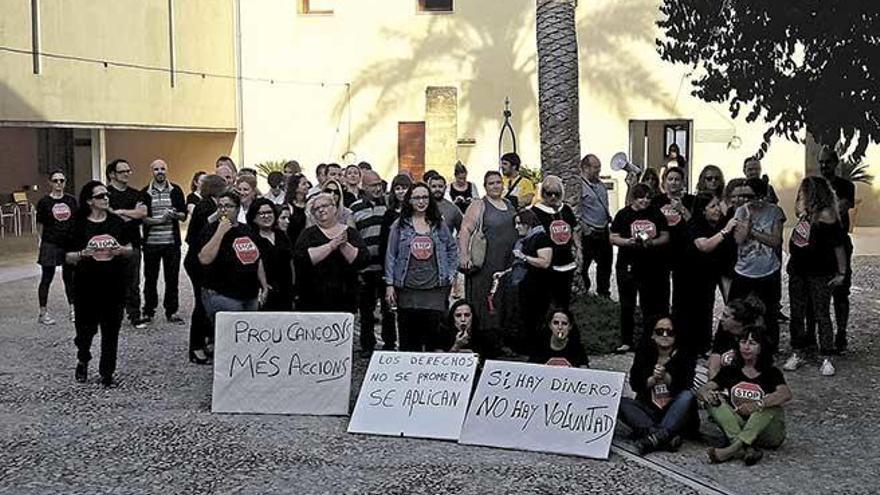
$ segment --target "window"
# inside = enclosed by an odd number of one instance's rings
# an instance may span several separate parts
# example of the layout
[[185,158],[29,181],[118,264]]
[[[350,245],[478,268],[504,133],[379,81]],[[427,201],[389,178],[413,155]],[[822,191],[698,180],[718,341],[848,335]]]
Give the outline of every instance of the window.
[[418,0],[419,12],[453,12],[453,0]]
[[328,15],[334,12],[333,8],[334,0],[300,0],[299,9],[300,14],[319,14]]

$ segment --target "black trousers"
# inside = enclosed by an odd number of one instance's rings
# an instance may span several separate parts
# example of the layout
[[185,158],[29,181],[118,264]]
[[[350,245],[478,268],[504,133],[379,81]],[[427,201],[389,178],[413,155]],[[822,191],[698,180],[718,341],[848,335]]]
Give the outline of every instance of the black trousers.
[[131,256],[125,258],[124,277],[124,289],[125,311],[129,319],[133,321],[140,318],[140,281],[141,259],[141,248],[133,248]]
[[444,315],[442,311],[422,309],[409,309],[399,308],[397,312],[400,335],[400,350],[408,352],[432,352],[443,347],[445,340],[440,334],[440,324]]
[[206,343],[209,338],[213,336],[211,324],[209,319],[201,297],[202,291],[201,268],[195,254],[188,254],[184,262],[184,268],[190,279],[193,288],[194,302],[190,323],[189,342],[189,351],[205,349]]
[[621,340],[623,344],[633,346],[638,342],[634,337],[635,321],[634,317],[637,298],[642,315],[643,330],[639,340],[645,335],[649,335],[653,329],[647,328],[653,317],[668,312],[668,274],[663,270],[636,272],[629,266],[618,264],[616,271],[620,308]]
[[[720,286],[720,275],[706,271],[693,270],[679,281],[687,283],[675,289],[674,296],[673,315],[678,323],[682,324],[684,328],[679,332],[677,342],[679,346],[695,355],[705,353],[710,349],[712,340],[712,329],[716,288]],[[681,293],[681,300],[677,295]]]
[[166,316],[174,315],[179,310],[179,291],[178,282],[180,267],[181,251],[178,245],[172,244],[168,245],[144,245],[143,249],[144,265],[144,300],[143,315],[153,317],[158,304],[158,291],[157,287],[160,268],[160,263],[163,271],[165,287],[163,304]]
[[846,271],[844,283],[833,289],[832,296],[836,326],[835,345],[838,350],[845,350],[847,346],[847,329],[850,310],[850,303],[849,299],[852,282],[852,265],[853,247],[851,239],[848,235],[845,243],[846,263]]
[[780,275],[780,270],[762,278],[751,278],[736,274],[733,279],[729,300],[745,298],[752,294],[760,300],[765,306],[764,322],[774,355],[777,351],[779,344],[779,326],[777,318],[777,289],[776,282]]
[[123,309],[122,302],[109,301],[95,295],[94,290],[88,290],[89,294],[79,294],[75,303],[76,316],[75,325],[76,334],[74,340],[77,350],[77,358],[80,362],[87,363],[92,359],[91,348],[93,339],[100,328],[101,336],[101,352],[99,364],[99,372],[102,377],[108,377],[112,376],[116,368],[119,331],[123,316]]
[[610,296],[610,281],[611,277],[613,253],[609,238],[609,232],[607,228],[605,229],[594,229],[591,233],[582,235],[582,251],[583,259],[582,274],[585,290],[588,292],[591,286],[589,271],[590,266],[595,260],[596,266],[596,293],[601,296]]
[[[39,306],[42,308],[47,306],[49,292],[56,270],[56,266],[41,266],[42,272],[41,279],[38,288],[38,294]],[[74,298],[74,280],[73,282],[74,266],[66,264],[62,266],[62,278],[64,285],[67,300],[69,304],[73,304]]]
[[397,342],[397,329],[394,315],[385,299],[385,284],[380,271],[362,273],[358,301],[358,305],[360,317],[360,345],[363,350],[373,350],[376,344],[375,329],[376,320],[374,312],[378,299],[381,310],[381,331],[384,350],[394,350]]

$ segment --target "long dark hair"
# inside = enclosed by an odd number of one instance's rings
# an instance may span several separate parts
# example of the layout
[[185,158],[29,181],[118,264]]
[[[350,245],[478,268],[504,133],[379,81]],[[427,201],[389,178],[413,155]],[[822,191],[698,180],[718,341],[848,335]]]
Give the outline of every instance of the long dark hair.
[[[306,176],[300,172],[289,177],[286,184],[286,188],[284,202],[287,204],[293,204],[296,199],[296,193],[300,183]],[[308,190],[305,195],[308,196]],[[304,197],[303,199],[305,200],[308,198]]]
[[411,203],[411,199],[413,192],[416,188],[424,188],[428,194],[428,206],[425,212],[425,217],[429,224],[433,227],[441,224],[442,220],[442,216],[440,212],[436,201],[431,193],[429,186],[423,182],[416,182],[409,187],[403,200],[401,207],[400,222],[406,221],[410,221],[414,211],[413,207]]
[[553,317],[557,312],[563,314],[568,318],[570,326],[568,340],[570,345],[573,342],[580,346],[580,334],[576,320],[572,312],[567,308],[556,306],[551,306],[545,314],[542,327],[542,335],[548,336],[552,335],[551,324]]
[[479,330],[479,317],[473,304],[466,299],[459,299],[453,303],[447,313],[445,324],[447,329],[451,332],[453,332],[453,337],[457,331],[455,323],[454,315],[457,309],[463,306],[467,306],[471,308],[472,317],[471,328],[471,335],[475,335]]
[[86,183],[82,188],[79,195],[78,208],[75,217],[78,219],[84,219],[89,216],[91,212],[91,208],[86,201],[93,199],[93,191],[95,187],[102,186],[106,187],[103,182],[97,180],[93,180]]
[[272,201],[264,197],[258,197],[253,200],[245,215],[247,225],[252,228],[255,232],[259,232],[259,226],[255,225],[255,220],[258,215],[259,210],[261,206],[268,205],[272,208],[275,219],[273,222],[273,228],[278,216],[278,209]]
[[[739,342],[750,338],[756,341],[760,346],[760,351],[755,364],[755,369],[762,372],[773,367],[773,356],[772,347],[768,337],[767,332],[764,326],[756,325],[752,325],[743,329],[742,333],[739,337]],[[744,361],[738,344],[735,350],[735,355],[733,365],[737,368],[742,368]]]
[[[720,200],[720,198],[714,194],[709,192],[700,192],[695,197],[692,209],[692,222],[694,225],[701,226],[709,224],[709,223],[705,216],[705,209],[716,199]],[[723,217],[718,220],[719,224],[723,222]]]
[[388,205],[388,209],[394,211],[401,207],[401,202],[397,198],[394,192],[395,188],[400,185],[404,185],[408,188],[412,187],[413,182],[412,178],[405,174],[397,174],[392,180],[389,193],[388,195],[389,199],[387,203]]

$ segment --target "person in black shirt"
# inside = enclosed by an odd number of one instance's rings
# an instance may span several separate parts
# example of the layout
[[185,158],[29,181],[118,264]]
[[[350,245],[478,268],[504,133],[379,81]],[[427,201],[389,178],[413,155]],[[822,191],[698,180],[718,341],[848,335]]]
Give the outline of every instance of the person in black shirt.
[[727,222],[722,216],[720,198],[710,193],[699,193],[694,200],[693,215],[690,223],[689,242],[686,246],[682,246],[686,259],[681,262],[689,265],[689,283],[680,289],[686,291],[687,311],[679,311],[678,316],[686,333],[680,342],[690,353],[701,354],[708,350],[711,343],[716,287],[721,288],[724,296],[722,277],[727,274],[726,269],[731,269],[736,258],[736,244],[731,233],[738,222],[731,217]]
[[201,201],[202,197],[199,191],[201,183],[203,177],[207,175],[205,171],[200,170],[193,175],[190,186],[190,191],[186,197],[186,201],[187,216],[191,218],[196,205]]
[[74,222],[74,213],[77,209],[77,201],[72,195],[64,193],[66,178],[64,172],[57,170],[49,174],[49,193],[38,202],[36,208],[36,221],[41,226],[40,247],[37,263],[41,266],[42,274],[38,289],[39,311],[39,323],[46,325],[54,325],[55,321],[49,313],[47,307],[49,290],[54,277],[57,266],[62,265],[62,276],[69,308],[70,321],[75,321],[73,268],[65,263],[65,247],[73,230]]
[[[819,352],[825,358],[819,370],[823,376],[832,376],[835,371],[830,357],[834,350],[834,334],[830,315],[831,291],[844,283],[847,263],[844,247],[845,241],[833,190],[825,179],[820,177],[805,177],[798,190],[796,210],[799,219],[789,239],[789,261],[787,267],[789,278],[789,297],[791,308],[790,330],[793,353],[784,366],[785,371],[797,369],[803,362],[803,355],[810,353],[816,349],[815,328],[817,323],[819,334]],[[805,326],[808,313],[813,319],[809,332]]]
[[739,340],[744,328],[763,324],[763,316],[765,312],[765,305],[756,296],[750,296],[744,299],[737,299],[729,301],[722,312],[714,338],[708,360],[708,380],[713,379],[722,368],[733,365],[735,354],[739,344]]
[[543,180],[541,186],[541,201],[531,208],[541,223],[548,235],[552,243],[553,251],[552,263],[548,275],[548,285],[543,289],[551,292],[551,303],[562,308],[568,308],[570,301],[572,280],[577,267],[575,259],[575,253],[580,254],[580,237],[578,220],[571,207],[563,202],[565,192],[562,180],[558,176],[548,175]]
[[[666,273],[664,256],[666,252],[663,248],[669,241],[670,236],[665,217],[657,208],[651,206],[651,187],[642,183],[634,185],[631,191],[633,200],[631,204],[617,213],[611,225],[610,243],[619,247],[616,268],[617,280],[620,303],[622,345],[618,348],[616,352],[630,352],[634,342],[633,336],[635,304],[638,296],[643,320],[647,323],[652,317],[668,312],[668,298],[664,299],[664,285],[669,285],[664,278]],[[645,327],[645,334],[650,333],[653,329]]]
[[201,233],[201,249],[198,254],[198,260],[204,268],[202,296],[208,317],[213,325],[217,311],[256,311],[261,303],[265,302],[268,291],[264,266],[263,255],[258,246],[256,235],[250,228],[237,222],[240,199],[234,191],[227,191],[220,194],[217,201],[218,219],[207,225]]
[[288,179],[285,196],[285,203],[291,211],[290,222],[287,229],[287,234],[292,244],[295,244],[301,232],[305,229],[307,221],[306,207],[307,205],[307,195],[312,186],[304,174],[294,174]]
[[132,255],[125,258],[125,271],[126,275],[125,298],[126,313],[131,324],[136,328],[145,328],[150,319],[141,317],[140,298],[140,284],[141,252],[142,240],[140,230],[142,220],[149,214],[141,192],[128,186],[133,170],[131,165],[125,159],[115,159],[106,166],[105,174],[109,182],[107,189],[110,195],[110,208],[108,212],[123,220],[127,233],[132,245]]
[[837,196],[840,221],[844,234],[844,249],[846,257],[846,270],[843,282],[832,289],[832,296],[837,330],[835,336],[835,352],[840,353],[845,352],[847,347],[847,331],[850,308],[849,298],[852,281],[852,264],[853,246],[851,237],[849,233],[851,228],[849,210],[855,206],[855,187],[852,182],[837,175],[837,171],[839,164],[839,158],[836,152],[824,147],[818,158],[821,174],[829,181]]
[[277,209],[273,201],[266,198],[257,198],[252,203],[246,215],[248,225],[256,234],[257,243],[261,253],[269,289],[265,302],[261,309],[265,311],[293,311],[293,258],[292,247],[286,233],[275,228]]
[[339,222],[337,214],[337,199],[326,193],[319,193],[309,201],[309,210],[316,224],[305,228],[294,247],[294,259],[299,295],[299,310],[319,312],[340,312],[355,313],[357,309],[358,277],[358,270],[368,262],[369,253],[358,231]]
[[730,442],[729,446],[720,449],[710,448],[707,452],[710,462],[717,463],[741,457],[748,466],[762,459],[762,454],[758,447],[778,448],[785,439],[785,430],[783,405],[792,399],[792,394],[781,371],[774,366],[770,343],[763,328],[755,326],[744,329],[741,335],[733,366],[725,368],[714,378],[701,387],[698,393],[700,400],[709,406],[710,415],[722,429]]
[[444,322],[441,326],[440,337],[446,343],[442,347],[447,349],[451,352],[472,352],[478,354],[481,361],[495,358],[500,354],[497,343],[490,333],[480,325],[479,318],[475,313],[471,304],[465,299],[459,299],[451,305]]
[[619,410],[620,420],[630,427],[642,455],[660,448],[677,449],[681,443],[680,435],[689,427],[695,432],[699,427],[693,423],[698,420],[694,394],[691,390],[695,371],[695,362],[691,354],[680,349],[672,319],[667,315],[660,315],[651,322],[652,334],[642,340],[642,344],[637,351],[629,375],[631,388],[636,394],[635,399],[622,398]]
[[589,362],[574,318],[571,312],[564,308],[553,307],[547,312],[544,325],[540,331],[540,345],[533,349],[530,355],[530,362],[545,364],[555,364],[550,361],[563,361],[572,367],[581,368],[589,368]]
[[[507,280],[507,289],[516,293],[514,301],[518,303],[519,322],[519,330],[516,335],[502,335],[504,342],[521,353],[544,344],[544,340],[540,326],[551,304],[551,291],[547,291],[554,252],[554,245],[541,222],[532,209],[524,209],[515,215],[515,226],[520,237],[514,245],[513,260]],[[502,311],[512,311],[506,305],[502,305]],[[503,318],[508,322],[516,318]]]
[[652,205],[660,210],[666,218],[670,236],[669,243],[664,247],[665,253],[664,257],[667,272],[665,277],[665,281],[660,287],[665,293],[660,297],[665,297],[668,306],[670,289],[669,280],[670,274],[672,279],[672,314],[680,321],[682,315],[688,311],[689,302],[687,296],[687,289],[691,268],[687,258],[689,251],[688,225],[691,219],[691,212],[695,196],[688,194],[685,190],[686,177],[684,169],[677,167],[668,167],[662,174],[663,193],[657,195],[653,198]]
[[405,174],[399,174],[392,179],[390,193],[386,202],[387,208],[383,218],[380,231],[379,248],[379,259],[384,260],[387,248],[391,225],[397,220],[400,214],[404,198],[406,194],[413,182],[411,177]]
[[189,361],[196,364],[209,364],[209,356],[213,339],[213,330],[203,302],[202,291],[204,280],[204,270],[198,259],[198,254],[201,249],[201,233],[217,210],[217,197],[229,188],[223,177],[211,174],[201,179],[200,192],[202,199],[194,208],[190,218],[185,240],[188,246],[187,253],[184,260],[184,268],[191,281],[194,298],[194,304],[190,322],[189,347]]
[[449,188],[449,198],[461,211],[464,214],[472,201],[479,198],[479,195],[475,184],[467,180],[468,172],[466,166],[460,162],[456,162],[454,169],[454,179]]
[[110,213],[108,189],[99,181],[90,181],[82,188],[73,233],[67,246],[66,262],[75,265],[75,281],[77,286],[75,296],[76,319],[75,326],[76,330],[77,364],[74,378],[81,383],[87,382],[88,364],[91,358],[91,343],[99,328],[101,332],[101,354],[99,368],[103,387],[112,387],[115,381],[113,377],[116,367],[118,336],[123,314],[126,278],[124,267],[127,258],[133,251],[128,235],[130,231],[122,220]]

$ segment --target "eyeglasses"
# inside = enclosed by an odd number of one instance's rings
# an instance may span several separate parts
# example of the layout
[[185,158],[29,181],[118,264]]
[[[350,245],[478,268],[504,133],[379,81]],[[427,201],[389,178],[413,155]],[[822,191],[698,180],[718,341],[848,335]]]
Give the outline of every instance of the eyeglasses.
[[108,199],[109,197],[109,193],[103,192],[105,193],[101,193],[92,195],[92,199],[97,199],[101,200]]
[[229,210],[229,209],[233,209],[237,207],[237,205],[230,203],[219,203],[217,206],[218,209]]
[[332,205],[330,204],[324,204],[320,205],[316,205],[311,208],[312,213],[322,211],[332,207]]
[[50,182],[59,184],[67,182],[66,181],[66,180],[62,178],[60,179],[51,179]]
[[561,191],[548,190],[543,192],[544,195],[550,197],[560,197],[561,195]]
[[654,329],[654,335],[656,336],[671,337],[675,337],[675,330],[671,328],[658,328]]
[[411,199],[413,201],[427,201],[429,200],[429,196],[425,196],[419,195],[421,196],[412,196]]

